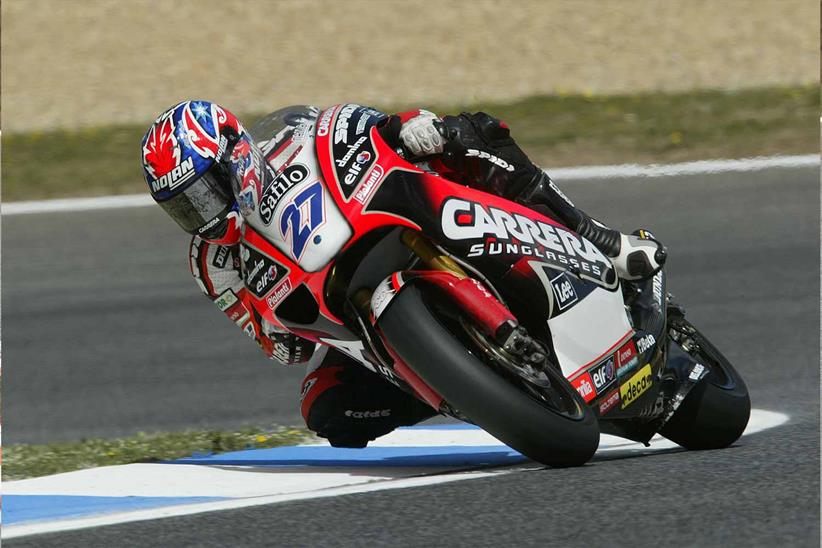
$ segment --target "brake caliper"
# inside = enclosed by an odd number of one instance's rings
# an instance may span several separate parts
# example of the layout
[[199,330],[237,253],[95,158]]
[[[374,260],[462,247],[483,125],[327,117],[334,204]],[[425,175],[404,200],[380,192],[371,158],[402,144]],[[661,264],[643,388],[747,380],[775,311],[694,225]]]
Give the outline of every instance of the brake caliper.
[[509,320],[498,329],[495,338],[505,351],[512,355],[519,357],[528,364],[540,370],[544,368],[549,354],[548,350],[540,343],[530,336],[524,328]]

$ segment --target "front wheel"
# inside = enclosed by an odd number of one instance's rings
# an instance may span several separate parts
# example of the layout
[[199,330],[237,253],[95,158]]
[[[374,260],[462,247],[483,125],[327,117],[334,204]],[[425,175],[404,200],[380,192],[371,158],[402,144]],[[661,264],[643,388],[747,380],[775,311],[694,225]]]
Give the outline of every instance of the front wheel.
[[749,420],[751,405],[747,388],[743,380],[730,363],[713,344],[683,317],[675,317],[670,322],[671,344],[677,344],[708,368],[709,372],[688,394],[672,417],[660,431],[663,436],[688,449],[697,450],[725,448],[735,442],[743,433]]
[[582,465],[592,457],[599,444],[599,430],[596,416],[558,370],[545,371],[549,381],[534,385],[525,377],[518,377],[499,367],[490,342],[479,340],[477,333],[450,303],[425,292],[419,287],[411,285],[403,288],[380,317],[379,326],[386,340],[402,360],[449,404],[499,440],[528,457],[544,464],[560,467]]

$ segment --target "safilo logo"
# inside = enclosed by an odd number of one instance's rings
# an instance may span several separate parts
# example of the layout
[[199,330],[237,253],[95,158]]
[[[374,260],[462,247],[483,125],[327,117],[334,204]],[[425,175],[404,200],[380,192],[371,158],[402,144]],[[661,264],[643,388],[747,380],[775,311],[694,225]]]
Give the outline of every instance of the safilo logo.
[[157,192],[164,189],[172,190],[191,178],[195,174],[193,163],[193,159],[189,157],[169,172],[152,182],[151,187],[153,192]]

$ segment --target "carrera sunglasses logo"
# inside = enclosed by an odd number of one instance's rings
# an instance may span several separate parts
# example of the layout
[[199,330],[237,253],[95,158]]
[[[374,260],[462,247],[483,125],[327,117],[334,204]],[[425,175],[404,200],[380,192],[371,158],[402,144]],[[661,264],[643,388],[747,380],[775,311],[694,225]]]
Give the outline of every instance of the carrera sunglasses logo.
[[320,119],[318,124],[317,135],[321,137],[327,136],[329,132],[331,120],[336,110],[336,106],[335,108],[330,108],[324,111]]
[[456,198],[448,198],[443,207],[441,221],[444,235],[451,240],[474,240],[491,238],[485,242],[471,245],[467,257],[473,257],[485,254],[494,255],[503,253],[528,255],[572,266],[586,272],[599,276],[610,267],[610,261],[591,243],[578,237],[565,229],[493,207],[486,208],[483,204]]

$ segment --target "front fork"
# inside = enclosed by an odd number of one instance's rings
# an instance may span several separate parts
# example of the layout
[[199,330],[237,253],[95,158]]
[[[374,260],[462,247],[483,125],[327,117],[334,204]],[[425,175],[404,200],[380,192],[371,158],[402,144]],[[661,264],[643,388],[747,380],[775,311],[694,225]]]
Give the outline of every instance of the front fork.
[[421,283],[437,289],[459,309],[465,313],[486,336],[511,354],[518,355],[540,368],[547,363],[547,350],[529,336],[506,306],[480,281],[472,277],[452,258],[440,250],[420,233],[405,229],[401,235],[402,241],[429,269],[396,272],[381,282],[373,292],[369,289],[361,289],[354,294],[351,303],[356,309],[358,318],[369,318],[369,326],[361,326],[368,335],[369,343],[383,362],[392,362],[391,367],[421,398],[440,411],[445,402],[397,356],[385,341],[375,341],[370,334],[380,334],[377,324],[380,317],[403,286],[409,283]]
[[[397,272],[382,282],[368,299],[370,318],[374,325],[392,299],[406,283],[412,282],[426,284],[437,289],[469,316],[485,335],[510,352],[520,354],[530,350],[534,343],[507,307],[479,280],[468,275],[464,269],[452,258],[439,249],[420,233],[405,229],[401,235],[401,240],[429,269]],[[362,306],[366,302],[363,295],[358,299]]]

